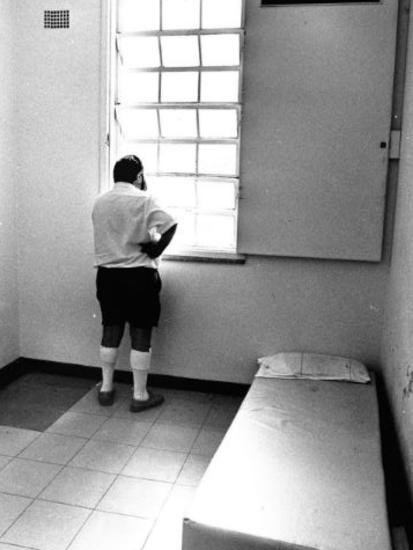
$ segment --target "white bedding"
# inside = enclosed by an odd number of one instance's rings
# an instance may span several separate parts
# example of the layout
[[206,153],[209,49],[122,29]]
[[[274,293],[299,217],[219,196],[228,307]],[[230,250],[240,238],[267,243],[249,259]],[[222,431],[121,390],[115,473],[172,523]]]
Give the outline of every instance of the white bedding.
[[390,550],[380,445],[377,398],[374,384],[350,384],[341,382],[302,380],[287,380],[256,378],[237,415],[201,482],[189,517],[184,521],[183,550],[247,550],[269,548],[281,550],[295,548],[327,550]]

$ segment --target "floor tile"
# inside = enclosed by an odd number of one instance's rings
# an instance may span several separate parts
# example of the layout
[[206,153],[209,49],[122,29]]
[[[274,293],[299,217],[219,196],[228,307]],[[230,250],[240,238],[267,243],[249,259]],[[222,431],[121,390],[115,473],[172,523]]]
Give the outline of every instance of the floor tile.
[[7,456],[0,456],[0,470],[8,463],[9,463],[12,458],[13,457]]
[[162,518],[166,516],[180,520],[182,520],[188,513],[196,493],[196,487],[175,485],[170,493],[166,502],[162,509],[161,514]]
[[97,508],[102,511],[132,515],[147,518],[154,518],[159,514],[160,510],[172,488],[171,484],[163,482],[119,476],[99,504]]
[[10,463],[6,465],[0,473],[0,490],[1,492],[30,497],[36,497],[50,482],[54,478],[61,468],[61,466],[18,458],[14,458]]
[[162,518],[157,521],[146,542],[142,550],[182,550],[182,521],[172,520],[169,518]]
[[65,550],[84,523],[91,512],[87,509],[55,503],[42,501],[36,501],[26,509],[26,510],[14,524],[3,536],[0,541],[4,542],[33,547],[40,550]]
[[0,428],[0,454],[4,455],[13,456],[17,455],[40,435],[40,432],[10,427],[1,425]]
[[225,435],[226,431],[220,428],[216,428],[209,426],[203,426],[198,435],[191,450],[192,453],[194,453],[210,457],[214,455]]
[[155,448],[185,452],[189,452],[199,432],[199,429],[189,426],[155,423],[151,428],[142,443],[142,446]]
[[208,426],[223,429],[228,429],[232,422],[236,414],[238,409],[235,407],[228,407],[216,405],[212,405],[211,409],[205,421],[204,426]]
[[26,508],[32,503],[32,499],[20,496],[13,495],[9,495],[0,493],[0,536],[6,531],[24,510]]
[[0,550],[25,550],[26,547],[12,545],[0,542]]
[[74,436],[68,436],[50,433],[45,433],[41,435],[22,452],[18,457],[60,464],[66,464],[84,445],[87,441],[87,439]]
[[129,476],[169,482],[175,482],[187,457],[186,453],[149,448],[143,447],[139,447],[134,453],[122,472],[123,475]]
[[210,410],[211,405],[207,403],[199,403],[194,401],[174,400],[163,407],[160,415],[156,421],[160,423],[164,422],[187,425],[196,427],[200,427],[206,418]]
[[210,458],[200,455],[190,454],[187,459],[183,467],[177,480],[177,484],[182,485],[187,485],[196,487],[201,480],[210,462]]
[[112,441],[137,446],[139,445],[151,427],[151,424],[142,422],[138,423],[132,420],[125,418],[109,418],[94,435],[93,439]]
[[116,475],[81,468],[65,467],[57,476],[44,491],[40,494],[39,498],[67,504],[94,508],[113,482]]
[[151,521],[144,519],[128,516],[106,513],[97,511],[93,513],[67,550],[140,550],[142,547],[152,525]]
[[116,474],[120,472],[132,455],[134,451],[134,447],[113,442],[93,440],[90,440],[72,460],[68,465],[80,467]]
[[91,437],[100,427],[104,423],[106,418],[103,416],[88,414],[71,412],[67,412],[62,416],[53,424],[49,427],[47,431],[52,433],[56,433],[64,435],[70,435],[82,437]]
[[97,396],[97,392],[99,388],[95,387],[87,393],[84,397],[76,402],[69,410],[69,412],[84,413],[108,417],[112,416],[119,405],[119,397],[116,393],[115,398],[114,406],[102,406],[98,403]]
[[163,550],[167,548],[169,550],[181,550],[182,544],[182,529],[183,519],[186,515],[195,494],[195,489],[191,487],[175,486],[167,500],[145,545],[143,550]]

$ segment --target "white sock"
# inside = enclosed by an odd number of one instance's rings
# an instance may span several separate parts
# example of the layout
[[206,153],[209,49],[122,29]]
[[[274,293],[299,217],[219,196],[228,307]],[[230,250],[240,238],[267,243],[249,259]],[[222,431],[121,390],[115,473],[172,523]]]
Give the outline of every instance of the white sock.
[[134,399],[142,400],[146,400],[150,397],[147,391],[147,378],[150,365],[151,355],[151,351],[143,352],[132,349],[130,355],[130,362],[132,370],[134,383],[133,394]]
[[118,348],[112,348],[100,346],[100,355],[102,375],[102,383],[100,391],[111,391],[113,388],[113,380],[114,372],[118,354]]

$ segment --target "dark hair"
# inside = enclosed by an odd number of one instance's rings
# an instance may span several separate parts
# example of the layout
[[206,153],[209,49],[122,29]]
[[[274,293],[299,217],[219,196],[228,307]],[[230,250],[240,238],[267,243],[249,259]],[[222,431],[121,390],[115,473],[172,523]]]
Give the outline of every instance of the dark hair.
[[142,163],[138,157],[134,155],[127,155],[118,160],[115,164],[113,171],[113,176],[114,182],[122,182],[133,183],[136,179],[139,172],[143,171],[143,167]]

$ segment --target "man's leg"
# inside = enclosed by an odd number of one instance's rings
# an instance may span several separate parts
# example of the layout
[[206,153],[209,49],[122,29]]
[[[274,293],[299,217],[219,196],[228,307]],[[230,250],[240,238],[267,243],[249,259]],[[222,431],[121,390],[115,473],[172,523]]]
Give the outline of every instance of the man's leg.
[[150,394],[147,389],[147,379],[150,366],[151,356],[151,336],[152,330],[133,327],[130,327],[131,347],[130,360],[133,376],[134,387],[133,392],[133,398],[130,411],[137,412],[146,408],[159,405],[164,401],[162,396]]
[[116,325],[104,326],[100,349],[100,354],[102,374],[102,384],[99,392],[112,392],[113,388],[113,379],[115,367],[118,355],[118,351],[120,343],[121,342],[124,330],[124,324],[122,325]]

